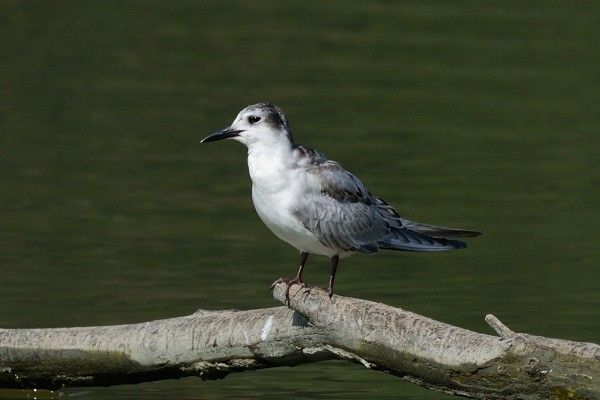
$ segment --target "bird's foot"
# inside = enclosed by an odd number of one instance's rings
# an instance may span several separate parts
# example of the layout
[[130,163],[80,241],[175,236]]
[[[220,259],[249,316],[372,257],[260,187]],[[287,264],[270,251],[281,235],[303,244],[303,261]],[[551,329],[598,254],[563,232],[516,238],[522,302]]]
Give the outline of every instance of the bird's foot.
[[321,289],[325,291],[330,299],[331,299],[334,293],[333,288],[329,287],[318,287]]
[[280,283],[285,283],[286,285],[286,303],[289,307],[290,303],[290,301],[289,292],[291,287],[295,284],[299,284],[303,286],[304,286],[304,284],[301,278],[297,276],[294,278],[280,278],[274,282],[271,286],[271,291],[274,289],[275,285],[279,284]]
[[331,299],[334,293],[333,289],[331,288],[319,286],[314,287],[306,286],[304,290],[303,291],[304,297],[308,296],[311,292],[313,289],[317,289],[325,291],[328,295],[329,298]]

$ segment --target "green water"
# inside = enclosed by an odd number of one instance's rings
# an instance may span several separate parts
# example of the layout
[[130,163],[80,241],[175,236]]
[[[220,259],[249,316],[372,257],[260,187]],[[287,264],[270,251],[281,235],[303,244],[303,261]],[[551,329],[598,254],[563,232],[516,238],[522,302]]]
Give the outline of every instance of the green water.
[[[368,2],[91,2],[0,2],[0,326],[7,328],[75,326],[134,322],[187,314],[198,308],[250,308],[274,306],[266,288],[276,278],[295,274],[297,255],[293,248],[273,237],[252,210],[244,147],[232,141],[200,146],[199,138],[228,124],[244,105],[269,100],[285,108],[298,142],[314,146],[358,175],[371,191],[385,198],[410,219],[486,231],[464,251],[440,254],[385,253],[342,260],[338,275],[337,293],[388,303],[480,332],[490,332],[482,317],[492,312],[516,331],[600,343],[600,269],[598,263],[598,222],[600,123],[600,9],[597,2]],[[83,399],[371,398],[444,399],[452,398],[349,363],[324,363],[235,374],[215,383],[189,379],[110,388],[71,389]],[[327,282],[328,260],[314,256],[307,266],[306,279],[318,285]]]

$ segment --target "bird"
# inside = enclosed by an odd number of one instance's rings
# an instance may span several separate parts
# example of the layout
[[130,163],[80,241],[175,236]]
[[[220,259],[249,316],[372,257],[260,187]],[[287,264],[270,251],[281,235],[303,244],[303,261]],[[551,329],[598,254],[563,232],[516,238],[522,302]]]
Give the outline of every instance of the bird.
[[444,251],[465,248],[467,244],[454,238],[474,237],[482,234],[478,231],[450,228],[410,221],[399,215],[393,207],[384,200],[372,194],[356,176],[344,169],[340,163],[329,159],[317,150],[296,143],[286,116],[278,106],[267,102],[247,106],[239,112],[230,126],[215,132],[201,140],[203,144],[230,138],[246,145],[248,169],[252,184],[252,199],[257,214],[274,235],[300,251],[299,266],[295,278],[281,278],[276,282],[285,282],[287,286],[286,297],[289,303],[289,288],[295,284],[304,285],[302,276],[309,254],[330,257],[330,271],[328,285],[326,289],[330,299],[333,295],[335,278],[339,260],[357,253],[374,254],[381,250],[424,252]]

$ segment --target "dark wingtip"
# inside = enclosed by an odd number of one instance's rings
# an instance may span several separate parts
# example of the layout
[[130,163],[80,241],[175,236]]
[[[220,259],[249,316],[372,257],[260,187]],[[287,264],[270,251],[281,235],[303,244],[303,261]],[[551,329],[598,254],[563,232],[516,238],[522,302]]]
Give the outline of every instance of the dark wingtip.
[[461,237],[477,237],[483,235],[483,232],[477,231],[465,230],[461,230],[458,236]]
[[448,244],[450,245],[456,249],[463,249],[467,248],[467,244],[464,242],[456,240],[448,240]]

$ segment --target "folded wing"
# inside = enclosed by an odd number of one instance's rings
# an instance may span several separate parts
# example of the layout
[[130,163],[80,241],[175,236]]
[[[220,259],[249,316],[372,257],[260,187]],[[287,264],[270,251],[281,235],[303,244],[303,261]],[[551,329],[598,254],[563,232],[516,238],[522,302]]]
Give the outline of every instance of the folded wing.
[[[374,254],[379,248],[409,251],[441,251],[467,247],[463,242],[448,239],[441,235],[442,230],[450,230],[455,233],[471,231],[455,230],[410,222],[402,219],[391,206],[384,201],[370,194],[358,179],[334,161],[324,160],[318,164],[307,167],[307,190],[303,195],[294,211],[295,216],[301,221],[305,228],[314,233],[325,246],[340,252],[356,251]],[[437,235],[431,235],[421,230],[429,229]]]

